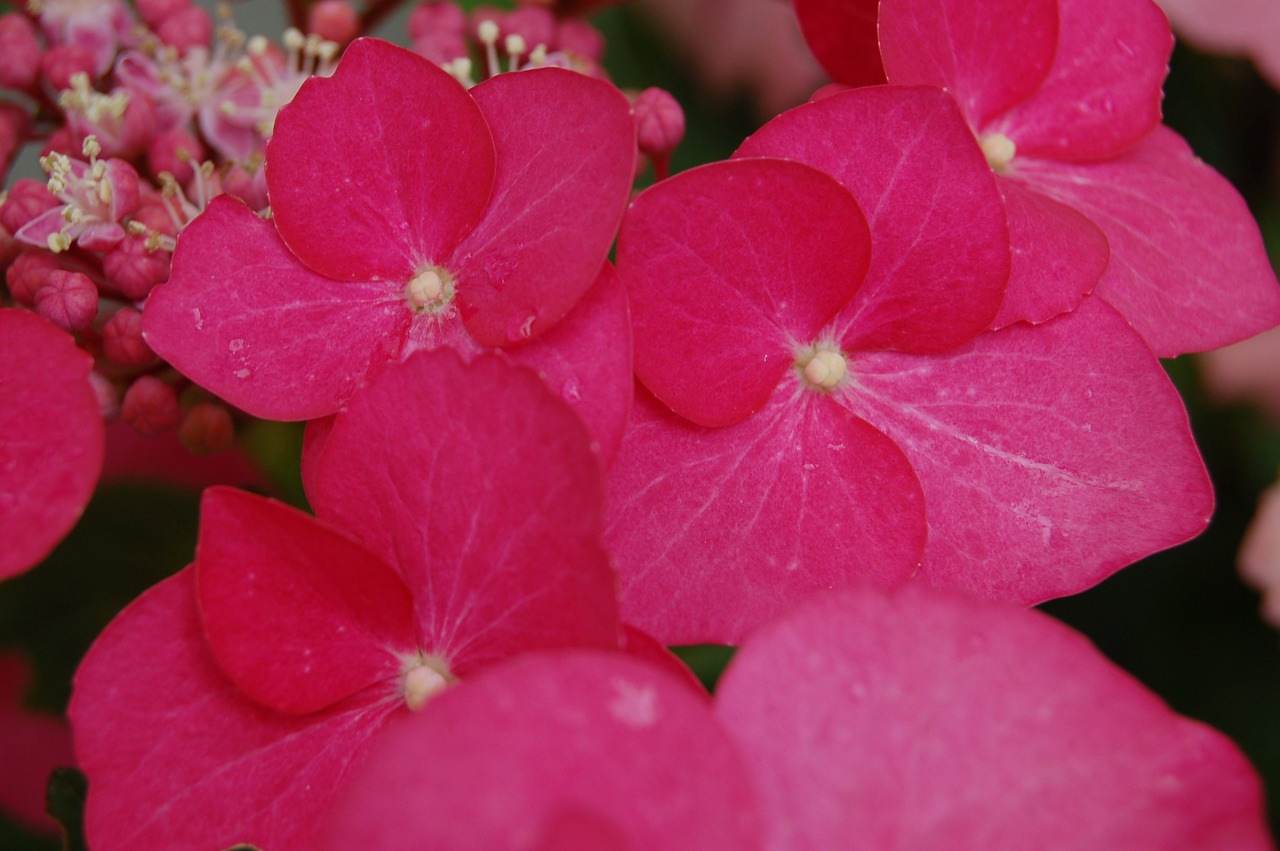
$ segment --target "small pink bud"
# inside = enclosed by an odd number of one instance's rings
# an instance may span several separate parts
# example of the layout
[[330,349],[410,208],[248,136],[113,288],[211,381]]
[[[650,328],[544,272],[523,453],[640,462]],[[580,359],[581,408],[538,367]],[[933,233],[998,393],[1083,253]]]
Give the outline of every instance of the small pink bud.
[[28,306],[34,306],[36,294],[45,283],[50,274],[59,268],[57,261],[53,255],[41,250],[33,250],[20,253],[6,269],[5,280],[9,292],[18,303]]
[[225,192],[241,199],[252,209],[258,211],[265,209],[269,204],[267,196],[264,169],[259,168],[250,174],[241,163],[233,163],[223,176],[223,188]]
[[121,117],[108,116],[99,121],[93,121],[82,115],[73,115],[69,120],[82,139],[92,133],[101,145],[101,156],[126,160],[133,160],[144,152],[154,136],[157,121],[155,107],[149,98],[133,90],[117,88],[110,93],[128,92],[128,102]]
[[234,425],[231,415],[225,406],[212,402],[203,402],[193,407],[187,414],[180,427],[179,434],[180,440],[193,454],[200,455],[212,454],[230,448],[234,440]]
[[92,79],[95,74],[95,59],[92,53],[86,49],[72,44],[60,44],[52,47],[41,57],[41,72],[48,88],[55,93],[72,89],[71,78],[76,74],[82,73]]
[[190,6],[189,0],[135,0],[134,5],[138,13],[148,27],[154,30],[162,21]]
[[137,378],[125,392],[121,407],[121,417],[140,433],[151,436],[158,435],[176,428],[183,419],[176,391],[169,385],[154,376],[144,375]]
[[142,337],[142,314],[133,308],[123,308],[115,313],[104,325],[102,331],[103,349],[108,360],[117,365],[128,367],[146,366],[156,361],[157,357]]
[[0,226],[0,272],[6,272],[16,258],[21,252],[23,247],[21,243],[17,242],[7,230]]
[[56,269],[49,273],[43,285],[35,293],[34,301],[36,312],[68,331],[75,332],[89,327],[97,313],[98,305],[98,290],[92,281],[82,273]]
[[466,27],[466,15],[455,2],[424,2],[415,7],[409,18],[407,26],[415,52],[438,64],[443,64],[468,55],[464,34]]
[[171,254],[161,248],[149,249],[146,236],[128,234],[105,253],[103,259],[103,271],[109,283],[126,298],[137,301],[145,298],[155,286],[165,282],[169,277]]
[[668,175],[670,155],[682,140],[685,132],[685,118],[681,107],[671,94],[661,89],[652,87],[640,92],[633,104],[637,126],[637,138],[639,150],[654,162],[655,172],[660,180]]
[[147,149],[147,166],[151,173],[157,175],[162,172],[170,172],[183,186],[190,181],[194,173],[194,164],[204,160],[206,155],[204,146],[196,137],[183,127],[176,127],[156,136]]
[[70,129],[64,126],[56,129],[49,135],[41,152],[41,157],[52,153],[58,153],[78,158],[82,156],[83,138],[77,139]]
[[39,78],[41,69],[41,47],[35,25],[25,16],[19,13],[10,12],[0,16],[0,87],[17,91],[31,91]]
[[324,39],[345,45],[359,34],[360,24],[356,10],[348,0],[320,0],[308,11],[307,24],[308,30]]
[[556,35],[556,49],[573,54],[597,64],[604,55],[605,41],[604,36],[594,27],[588,23],[579,19],[570,18],[560,21]]
[[48,189],[46,183],[28,178],[23,178],[16,181],[9,191],[7,199],[0,207],[0,224],[11,233],[16,233],[22,226],[39,215],[57,206],[61,203]]
[[27,112],[16,104],[6,101],[0,101],[0,175],[7,174],[13,160],[21,147],[30,128],[31,120]]
[[115,419],[120,414],[121,402],[120,389],[116,384],[100,374],[95,369],[89,373],[89,380],[97,399],[103,419],[107,421]]
[[140,223],[150,230],[165,235],[176,236],[179,227],[166,207],[164,199],[158,195],[143,196],[138,206],[129,217],[133,220]]
[[542,45],[551,50],[556,34],[556,21],[554,15],[546,9],[531,6],[518,9],[507,14],[502,22],[504,37],[515,33],[523,38],[528,51]]
[[156,35],[165,43],[177,48],[180,53],[184,54],[193,47],[210,47],[213,33],[213,25],[209,12],[197,6],[190,5],[165,17],[155,28]]

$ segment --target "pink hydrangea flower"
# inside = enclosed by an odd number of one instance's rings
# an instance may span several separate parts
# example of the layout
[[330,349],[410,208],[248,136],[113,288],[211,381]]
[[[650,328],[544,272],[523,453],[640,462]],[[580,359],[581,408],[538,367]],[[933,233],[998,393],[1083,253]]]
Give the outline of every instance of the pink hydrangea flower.
[[480,673],[429,704],[422,712],[389,726],[333,807],[317,848],[390,851],[413,847],[467,851],[526,848],[541,851],[753,851],[761,848],[762,826],[751,780],[735,747],[713,715],[708,701],[662,670],[624,656],[579,650],[528,654]]
[[46,813],[46,790],[50,773],[58,766],[75,766],[71,732],[64,719],[52,714],[38,713],[25,708],[22,702],[31,677],[30,665],[23,656],[10,652],[0,653],[0,764],[6,767],[0,774],[0,811],[40,834],[58,835],[58,826]]
[[[1161,357],[1214,348],[1248,337],[1280,322],[1280,294],[1256,227],[1242,199],[1224,179],[1197,159],[1175,133],[1159,125],[1162,88],[1172,41],[1165,18],[1151,0],[1016,0],[985,0],[977,7],[967,0],[887,0],[880,5],[878,41],[889,83],[938,85],[952,94],[996,173],[1007,206],[1014,253],[1009,291],[995,327],[1021,320],[1040,321],[1072,308],[1092,290],[1118,310]],[[843,30],[850,44],[865,41],[867,17],[860,3]],[[841,17],[825,13],[809,27],[834,41]],[[863,79],[843,78],[838,66],[828,68],[842,82],[861,83]]]
[[450,683],[518,652],[571,646],[618,648],[620,637],[612,569],[600,542],[604,485],[600,463],[578,418],[531,372],[486,355],[465,366],[453,352],[434,352],[389,365],[335,418],[307,485],[316,518],[270,500],[224,487],[205,492],[195,564],[152,589],[120,615],[91,648],[77,675],[70,711],[80,762],[93,788],[86,816],[88,840],[96,851],[142,847],[197,850],[245,842],[279,851],[313,849],[312,833],[351,765],[359,761],[388,718],[419,709]]
[[813,600],[752,636],[735,656],[716,689],[716,713],[743,751],[762,799],[766,847],[772,851],[820,851],[847,846],[852,835],[866,848],[1142,849],[1150,851],[1263,851],[1271,848],[1259,779],[1236,747],[1221,734],[1175,713],[1139,683],[1105,659],[1087,640],[1038,612],[992,605],[914,585],[891,596],[865,585]]
[[376,366],[411,352],[468,337],[483,346],[514,346],[539,338],[567,314],[597,278],[622,213],[634,168],[635,131],[627,100],[609,84],[555,68],[504,74],[466,91],[445,72],[406,50],[364,38],[349,47],[332,78],[309,80],[280,115],[267,150],[267,184],[273,218],[266,222],[232,199],[216,198],[179,239],[170,281],[154,291],[143,314],[146,339],[161,356],[220,397],[260,417],[307,420],[334,412]]
[[19,574],[42,560],[74,525],[89,500],[102,465],[104,438],[98,399],[89,381],[93,357],[76,347],[72,337],[43,318],[24,310],[5,308],[0,313],[0,429],[0,511],[0,580]]
[[[642,392],[611,479],[609,543],[620,564],[624,618],[669,643],[736,643],[746,632],[811,591],[848,582],[852,571],[892,586],[918,573],[933,583],[1027,604],[1084,590],[1130,562],[1199,533],[1208,521],[1213,497],[1180,400],[1158,363],[1120,316],[1095,298],[1052,323],[983,333],[998,308],[1009,269],[1007,234],[993,177],[948,95],[932,88],[879,87],[850,91],[786,113],[749,139],[734,160],[679,174],[639,195],[623,225],[617,257],[633,306],[637,375],[657,401]],[[868,239],[856,201],[870,214]]]

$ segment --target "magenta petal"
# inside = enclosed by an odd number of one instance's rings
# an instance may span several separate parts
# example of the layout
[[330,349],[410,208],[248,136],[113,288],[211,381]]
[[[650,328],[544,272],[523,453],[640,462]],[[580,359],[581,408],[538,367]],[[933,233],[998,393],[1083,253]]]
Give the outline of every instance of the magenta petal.
[[0,764],[5,768],[0,774],[0,813],[15,819],[32,830],[47,835],[58,835],[58,825],[46,812],[46,790],[50,774],[56,766],[75,766],[70,729],[62,718],[49,714],[36,713],[23,707],[22,702],[30,677],[30,666],[24,656],[7,651],[0,653]]
[[762,407],[796,361],[796,347],[812,344],[824,326],[855,293],[866,272],[872,248],[864,217],[852,195],[827,175],[803,164],[769,159],[718,162],[681,173],[646,190],[631,204],[619,242],[618,266],[631,298],[636,357],[635,373],[652,393],[683,417],[708,427],[740,422]]
[[512,366],[496,355],[485,355],[466,365],[451,351],[417,353],[380,371],[336,418],[311,475],[311,500],[319,517],[349,531],[401,572],[415,596],[422,649],[445,659],[459,676],[479,665],[526,649],[580,645],[617,647],[618,631],[615,578],[601,544],[604,487],[599,458],[590,450],[588,433],[575,414],[551,393],[531,370]]
[[851,86],[872,85],[886,82],[877,41],[877,12],[878,0],[793,0],[805,39],[823,67],[834,81]]
[[412,315],[396,291],[381,283],[338,282],[315,274],[298,262],[282,243],[271,223],[258,218],[244,204],[221,195],[183,231],[174,255],[170,280],[153,291],[144,308],[144,337],[154,350],[186,375],[225,400],[255,415],[267,419],[301,420],[330,414],[360,385],[371,368],[397,355]]
[[998,177],[1007,212],[1012,250],[1012,267],[1004,301],[993,325],[998,328],[1020,321],[1038,323],[1073,309],[1094,289],[1107,266],[1110,249],[1106,238],[1096,225],[1077,211],[1013,180]]
[[698,428],[669,412],[645,392],[638,394],[631,425],[610,478],[608,545],[619,565],[623,618],[668,645],[703,643],[737,644],[751,630],[810,593],[868,575],[887,586],[903,582],[915,571],[924,545],[924,507],[918,483],[901,451],[887,437],[816,392],[782,387],[765,408],[741,424],[717,429]]
[[204,492],[195,567],[202,619],[213,655],[232,682],[250,698],[277,711],[301,714],[323,709],[378,681],[396,678],[404,666],[396,651],[409,657],[417,646],[412,596],[398,575],[376,556],[302,512],[278,502],[230,488],[218,487]]
[[1210,484],[1190,431],[1182,402],[1161,366],[1119,315],[1092,296],[1075,311],[1038,326],[1017,325],[982,336],[951,354],[929,357],[871,353],[849,361],[855,384],[841,399],[850,409],[888,434],[905,451],[924,487],[930,538],[921,572],[935,585],[963,588],[981,597],[1031,603],[1082,591],[1129,563],[1197,535],[1207,524],[1214,503]]
[[710,696],[694,673],[678,656],[652,636],[628,624],[623,624],[621,649],[627,654],[633,657],[662,668],[679,680],[685,683],[699,696],[709,700]]
[[595,279],[613,241],[631,189],[636,152],[635,125],[627,99],[611,84],[563,69],[546,68],[515,74],[501,74],[475,87],[471,92],[488,122],[497,152],[497,169],[492,198],[483,219],[458,248],[448,266],[458,275],[458,298],[467,330],[483,344],[499,346],[519,343],[545,332],[568,312]]
[[717,688],[716,711],[745,754],[763,801],[768,848],[807,851],[854,847],[872,849],[1143,849],[1147,851],[1262,851],[1270,849],[1258,777],[1235,746],[1218,732],[1178,715],[1097,651],[1086,639],[1038,612],[995,606],[913,585],[891,596],[867,585],[821,597],[753,636],[734,658]]
[[989,326],[1002,300],[1009,273],[1009,239],[1002,201],[993,174],[952,98],[934,87],[882,87],[849,91],[783,113],[747,140],[734,156],[771,156],[800,160],[830,174],[851,190],[869,219],[874,253],[865,283],[837,321],[838,335],[849,348],[887,348],[918,352],[943,351],[968,340]]
[[563,842],[585,831],[608,838],[605,847],[643,851],[749,851],[762,848],[755,796],[741,760],[704,700],[661,670],[619,654],[563,652],[529,655],[476,675],[429,702],[420,713],[388,726],[338,802],[318,845],[323,849],[471,851],[578,848]]
[[104,438],[101,410],[88,378],[94,359],[76,346],[72,336],[36,314],[18,309],[0,309],[0,436],[0,574],[0,580],[19,574],[43,559],[77,522],[93,491],[103,462]]
[[1053,63],[1058,37],[1058,0],[883,0],[880,7],[879,28],[880,48],[889,81],[897,85],[934,85],[952,92],[972,126],[981,127],[992,116],[1034,93]]
[[252,703],[225,678],[207,648],[197,607],[194,572],[189,568],[151,589],[121,613],[95,642],[77,672],[70,710],[78,758],[93,790],[86,811],[86,837],[94,851],[125,851],[145,848],[172,851],[205,851],[245,842],[274,851],[313,851],[315,825],[344,778],[348,766],[362,757],[370,738],[403,701],[370,697],[307,716],[283,715]]
[[480,110],[456,80],[424,58],[378,39],[358,39],[347,48],[332,78],[311,77],[280,112],[267,148],[266,177],[273,216],[286,245],[310,268],[332,278],[355,281],[387,279],[403,283],[423,265],[441,263],[484,213],[493,183],[494,156],[489,133]]
[[1015,142],[1019,154],[1071,161],[1084,161],[1109,156],[1138,141],[1161,121],[1162,88],[1174,42],[1166,18],[1152,0],[1059,0],[1060,18],[1058,45],[1054,63],[1038,92],[980,131],[1003,132]]
[[632,326],[626,292],[612,264],[606,263],[601,269],[595,283],[569,313],[551,331],[529,344],[505,350],[511,362],[533,367],[552,390],[580,416],[606,464],[612,464],[622,440],[633,396],[632,357]]
[[1256,224],[1241,197],[1227,181],[1196,157],[1175,132],[1161,126],[1124,156],[1104,162],[1076,165],[1029,160],[1023,170],[1029,184],[1086,214],[1107,235],[1112,260],[1095,290],[1136,328],[1156,354],[1162,357],[1217,348],[1243,339],[1280,323],[1280,291]]

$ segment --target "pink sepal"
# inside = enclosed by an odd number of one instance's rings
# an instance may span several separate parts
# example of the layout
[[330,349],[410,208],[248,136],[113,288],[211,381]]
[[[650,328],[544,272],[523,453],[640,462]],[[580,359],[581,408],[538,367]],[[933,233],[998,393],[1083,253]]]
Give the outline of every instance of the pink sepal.
[[401,578],[389,566],[338,531],[287,505],[230,488],[214,487],[204,492],[195,567],[202,619],[210,648],[222,669],[244,694],[263,705],[285,713],[303,714],[323,709],[377,682],[396,678],[417,646],[412,596]]

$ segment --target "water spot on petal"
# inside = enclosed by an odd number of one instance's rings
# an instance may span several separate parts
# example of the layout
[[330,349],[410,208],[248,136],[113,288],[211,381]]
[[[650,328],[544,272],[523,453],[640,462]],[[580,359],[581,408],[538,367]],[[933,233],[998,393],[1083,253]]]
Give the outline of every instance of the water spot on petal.
[[650,686],[638,686],[621,679],[613,679],[615,695],[609,706],[609,711],[617,721],[633,729],[641,729],[651,727],[658,721],[659,713],[657,692]]
[[242,380],[247,379],[252,376],[252,370],[245,368],[243,368],[234,372],[234,376],[238,379]]
[[562,396],[564,400],[570,403],[575,403],[581,400],[581,392],[579,384],[576,379],[570,378],[564,382],[561,391]]

